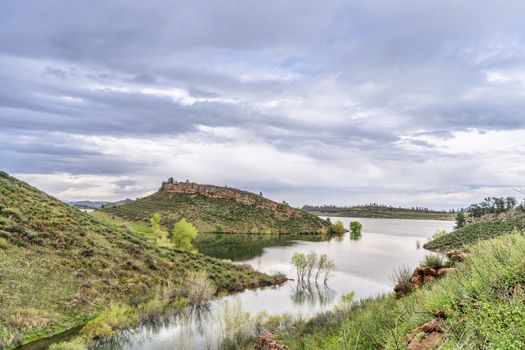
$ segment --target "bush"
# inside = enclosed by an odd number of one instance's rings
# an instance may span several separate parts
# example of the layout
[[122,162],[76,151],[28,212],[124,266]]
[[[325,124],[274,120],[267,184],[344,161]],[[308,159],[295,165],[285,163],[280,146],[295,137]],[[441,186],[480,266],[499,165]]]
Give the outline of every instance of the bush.
[[216,292],[216,287],[209,279],[205,272],[199,271],[201,272],[192,272],[188,275],[186,283],[187,292],[187,296],[192,304],[198,306],[206,304],[211,300]]
[[222,224],[218,223],[216,224],[215,225],[215,233],[223,233],[224,229],[224,226]]
[[343,234],[347,231],[346,230],[342,221],[338,220],[335,224],[333,224],[331,228],[333,233],[336,234]]
[[353,235],[361,235],[362,228],[362,224],[360,222],[356,221],[352,221],[351,223],[350,221],[350,230]]
[[410,281],[410,280],[412,276],[412,272],[407,266],[400,268],[394,273],[394,278],[393,278],[396,285],[396,286],[401,294],[404,295],[411,293],[413,289],[413,287]]
[[434,269],[438,269],[442,268],[446,265],[444,260],[441,256],[433,254],[431,255],[427,255],[421,263],[420,265],[424,267],[430,267]]
[[198,232],[194,225],[182,218],[173,228],[173,240],[174,244],[177,249],[188,250],[194,250],[192,244],[192,240],[195,239],[198,234]]

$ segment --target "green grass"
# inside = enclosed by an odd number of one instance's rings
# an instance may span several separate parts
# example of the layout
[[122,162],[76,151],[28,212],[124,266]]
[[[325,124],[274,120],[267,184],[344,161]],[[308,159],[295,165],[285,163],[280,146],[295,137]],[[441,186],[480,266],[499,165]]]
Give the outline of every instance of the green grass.
[[0,348],[8,348],[61,332],[93,319],[110,305],[116,303],[137,307],[156,298],[159,288],[168,284],[181,289],[189,271],[205,270],[220,292],[240,290],[249,286],[273,283],[273,277],[203,255],[158,246],[147,238],[147,226],[114,222],[109,219],[101,220],[80,211],[0,171]]
[[461,249],[470,244],[480,241],[515,232],[525,232],[525,215],[522,213],[515,213],[514,215],[499,219],[474,223],[455,230],[453,232],[440,235],[436,238],[425,244],[424,248],[432,250],[442,250]]
[[525,282],[525,239],[522,235],[515,234],[504,236],[481,242],[470,247],[470,255],[464,262],[457,265],[457,271],[398,300],[391,295],[368,299],[353,305],[349,311],[322,314],[307,323],[300,322],[289,328],[281,331],[281,339],[292,349],[405,349],[407,345],[406,336],[423,324],[433,319],[436,312],[444,312],[446,317],[443,324],[445,338],[439,344],[439,349],[524,349],[525,345]]
[[[201,195],[190,195],[182,193],[174,193],[159,191],[147,197],[136,200],[130,203],[119,206],[103,209],[103,211],[120,217],[130,221],[141,222],[147,222],[156,211],[161,214],[161,223],[165,226],[171,228],[175,223],[184,218],[194,224],[200,233],[216,233],[217,225],[221,225],[224,233],[244,233],[287,234],[318,234],[323,227],[327,227],[328,223],[316,216],[298,209],[293,209],[293,215],[278,215],[273,211],[254,205],[247,205],[231,199],[219,198],[211,198]],[[261,200],[267,200],[256,196]]]

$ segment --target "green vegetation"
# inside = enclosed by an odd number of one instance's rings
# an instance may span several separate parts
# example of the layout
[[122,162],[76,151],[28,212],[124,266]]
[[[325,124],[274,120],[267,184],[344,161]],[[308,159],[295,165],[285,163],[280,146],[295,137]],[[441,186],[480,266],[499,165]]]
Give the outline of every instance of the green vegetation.
[[220,223],[223,233],[249,233],[296,234],[317,234],[329,226],[327,222],[307,212],[277,203],[271,201],[255,194],[250,194],[246,192],[230,189],[241,193],[245,196],[255,196],[257,200],[270,207],[279,209],[271,210],[261,206],[244,204],[231,198],[220,198],[210,197],[199,194],[188,194],[184,193],[159,191],[147,197],[138,199],[123,205],[101,209],[106,212],[134,222],[147,222],[153,214],[157,213],[161,214],[161,224],[170,228],[183,218],[194,224],[200,233],[217,233],[216,223]]
[[455,219],[455,229],[460,228],[464,226],[465,226],[466,222],[466,217],[464,213],[462,212],[458,212]]
[[446,266],[446,262],[444,260],[441,256],[434,254],[430,254],[432,255],[427,255],[424,259],[420,264],[421,266],[426,267],[430,267],[434,269],[438,269],[442,268]]
[[[315,284],[321,276],[325,284],[332,275],[335,268],[335,264],[325,253],[318,257],[317,253],[313,252],[313,251],[306,255],[298,252],[294,253],[291,259],[292,264],[295,266],[297,274],[297,283],[310,283],[313,276]],[[317,271],[313,274],[315,269]]]
[[346,231],[343,221],[338,220],[332,225],[331,229],[332,233],[340,235],[344,234]]
[[152,232],[154,233],[158,233],[160,230],[160,214],[158,213],[154,213],[150,220]]
[[[8,348],[59,333],[103,316],[110,305],[129,307],[141,318],[180,302],[175,296],[185,296],[184,289],[191,271],[205,271],[210,280],[219,292],[240,290],[249,286],[268,285],[276,282],[275,278],[243,267],[202,255],[158,245],[154,241],[152,230],[147,223],[152,214],[144,218],[144,224],[121,223],[107,214],[102,221],[93,216],[82,212],[0,171],[0,311],[0,348]],[[161,291],[166,288],[174,291],[166,301]]]
[[182,250],[193,251],[195,250],[192,245],[192,241],[198,236],[198,232],[194,225],[190,223],[184,219],[181,219],[173,228],[173,232],[172,239],[175,247]]
[[[307,322],[297,322],[280,328],[279,333],[282,340],[292,349],[406,349],[408,345],[407,336],[411,333],[413,338],[422,340],[430,334],[423,331],[414,333],[417,328],[430,321],[437,319],[443,330],[442,339],[438,345],[440,349],[525,349],[525,290],[523,286],[525,275],[523,256],[525,249],[525,239],[522,235],[514,234],[504,236],[481,242],[469,247],[470,254],[465,261],[456,265],[456,271],[444,278],[428,284],[398,300],[391,294],[350,304],[346,310],[340,308],[318,316]],[[403,273],[405,279],[410,273]]]
[[507,212],[516,209],[523,212],[525,211],[525,202],[518,205],[518,200],[514,197],[487,197],[481,202],[477,204],[473,204],[466,210],[469,214],[469,216],[476,218],[480,218],[485,215],[490,214],[499,214]]
[[414,208],[405,208],[383,205],[374,203],[374,204],[341,207],[332,205],[316,206],[306,205],[302,207],[302,209],[313,214],[321,216],[344,217],[367,218],[385,218],[408,219],[421,219],[444,220],[453,221],[455,216],[454,211],[443,211],[433,210],[426,208],[412,207]]
[[356,237],[361,235],[362,228],[362,224],[360,222],[356,221],[351,221],[349,227],[350,227],[350,231],[353,236]]
[[429,242],[424,245],[424,248],[432,250],[441,250],[460,249],[469,244],[507,234],[515,232],[525,232],[525,214],[518,212],[499,219],[476,222],[457,229],[450,233],[440,234],[436,236]]

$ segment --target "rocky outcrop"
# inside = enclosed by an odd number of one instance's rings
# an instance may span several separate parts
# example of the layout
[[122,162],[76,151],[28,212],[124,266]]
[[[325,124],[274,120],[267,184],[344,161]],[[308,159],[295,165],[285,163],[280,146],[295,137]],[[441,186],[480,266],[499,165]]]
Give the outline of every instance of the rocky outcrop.
[[455,262],[462,262],[468,255],[465,251],[457,249],[455,250],[451,250],[445,253],[450,261]]
[[417,328],[414,332],[410,334],[406,337],[407,343],[407,348],[410,350],[426,350],[435,349],[440,341],[444,336],[444,331],[442,326],[443,320],[445,316],[444,312],[439,312],[436,314],[436,318],[428,322]]
[[273,339],[274,335],[275,334],[269,333],[262,335],[257,338],[256,343],[252,350],[288,350],[290,349],[281,343]]
[[[418,266],[414,271],[409,281],[412,287],[408,290],[416,290],[420,288],[427,283],[443,277],[456,269],[452,267],[435,269],[430,267]],[[401,282],[394,287],[394,291],[398,299],[407,293],[407,289],[405,285]]]
[[160,190],[169,193],[180,193],[190,195],[200,195],[214,199],[226,199],[235,201],[247,205],[253,205],[260,208],[271,211],[279,218],[294,216],[299,215],[300,211],[291,207],[288,205],[275,202],[265,198],[261,195],[257,195],[249,192],[231,188],[211,185],[207,185],[188,182],[176,182],[171,178],[167,181],[163,182]]

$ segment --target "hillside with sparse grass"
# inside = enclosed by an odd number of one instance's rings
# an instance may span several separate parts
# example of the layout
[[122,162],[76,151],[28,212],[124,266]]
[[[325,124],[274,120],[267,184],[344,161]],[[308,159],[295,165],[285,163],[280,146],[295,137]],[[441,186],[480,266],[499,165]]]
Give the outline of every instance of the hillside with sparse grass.
[[159,191],[151,195],[117,207],[103,208],[105,212],[136,222],[147,222],[154,213],[160,213],[163,226],[170,228],[177,222],[183,218],[193,223],[201,233],[211,233],[219,231],[223,233],[286,234],[308,234],[327,233],[330,229],[330,224],[314,215],[292,207],[285,203],[277,203],[256,194],[231,188],[189,183],[173,183],[165,182]]
[[[108,223],[80,211],[0,171],[0,349],[7,349],[81,325],[94,318],[112,305],[126,305],[135,310],[136,320],[165,312],[169,308],[183,303],[188,274],[197,271],[204,271],[219,292],[236,291],[246,288],[277,283],[276,278],[220,260],[199,254],[158,246],[130,227]],[[102,323],[110,335],[112,330]]]

